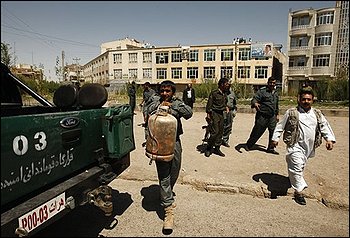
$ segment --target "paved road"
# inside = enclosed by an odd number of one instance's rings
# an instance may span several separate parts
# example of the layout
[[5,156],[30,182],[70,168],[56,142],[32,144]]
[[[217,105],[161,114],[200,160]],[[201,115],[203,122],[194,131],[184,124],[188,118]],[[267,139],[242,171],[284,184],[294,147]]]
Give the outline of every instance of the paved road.
[[159,206],[157,182],[152,181],[140,181],[117,179],[110,184],[114,189],[114,211],[112,217],[107,218],[94,207],[84,207],[75,210],[59,221],[38,234],[39,237],[164,237],[168,236],[175,237],[349,237],[349,211],[328,208],[313,198],[309,200],[306,206],[301,206],[293,202],[290,197],[284,196],[274,199],[259,198],[242,194],[232,194],[200,191],[189,185],[176,185],[177,196],[176,200],[177,206],[175,210],[175,226],[172,235],[163,235],[162,230],[162,214]]
[[[254,121],[254,114],[239,113],[235,119],[230,143],[231,147],[222,149],[226,156],[222,158],[214,154],[208,158],[197,149],[201,147],[204,132],[201,128],[205,123],[203,112],[195,112],[191,119],[183,122],[185,132],[182,137],[183,155],[183,164],[178,183],[175,188],[177,208],[175,229],[172,236],[349,236],[349,117],[327,117],[334,130],[337,140],[333,151],[326,151],[323,143],[316,153],[316,157],[310,160],[306,168],[305,175],[309,187],[306,192],[307,206],[300,206],[292,200],[292,190],[289,185],[283,147],[282,143],[277,149],[281,155],[272,155],[265,152],[264,147],[267,143],[267,131],[258,142],[259,149],[247,152],[243,149],[239,151],[234,148],[247,140]],[[162,216],[158,203],[158,191],[155,164],[149,165],[149,160],[144,154],[144,149],[141,145],[144,140],[143,128],[136,125],[142,122],[141,112],[136,112],[134,128],[136,148],[131,154],[131,165],[121,176],[110,184],[114,190],[115,200],[115,209],[112,218],[104,218],[94,209],[86,207],[77,210],[60,222],[38,234],[40,236],[157,236],[161,236]]]

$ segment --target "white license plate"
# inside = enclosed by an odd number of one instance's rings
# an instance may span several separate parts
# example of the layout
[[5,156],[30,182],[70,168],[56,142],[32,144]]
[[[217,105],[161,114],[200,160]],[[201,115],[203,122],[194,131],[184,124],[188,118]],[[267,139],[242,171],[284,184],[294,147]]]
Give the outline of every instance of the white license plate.
[[39,226],[44,223],[57,214],[65,209],[66,202],[65,197],[65,193],[63,193],[43,204],[22,216],[18,219],[19,225],[20,228],[24,228],[28,233]]

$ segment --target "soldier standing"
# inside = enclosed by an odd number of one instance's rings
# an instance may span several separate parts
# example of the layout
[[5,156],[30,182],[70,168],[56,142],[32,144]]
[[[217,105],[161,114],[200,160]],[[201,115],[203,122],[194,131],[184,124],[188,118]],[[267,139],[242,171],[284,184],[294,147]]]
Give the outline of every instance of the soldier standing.
[[229,137],[232,132],[232,130],[233,120],[236,115],[237,111],[237,105],[236,107],[237,102],[236,101],[236,97],[234,91],[230,89],[231,85],[231,82],[226,92],[227,96],[227,106],[229,110],[230,111],[224,111],[224,125],[222,141],[222,145],[226,147],[230,147],[229,143]]
[[274,149],[274,145],[270,142],[272,142],[272,135],[278,121],[279,105],[279,100],[278,95],[276,89],[276,81],[273,77],[269,77],[267,84],[267,87],[263,87],[258,90],[251,101],[251,107],[256,109],[255,122],[254,126],[252,130],[249,138],[246,143],[246,150],[251,150],[252,148],[262,135],[267,128],[269,132],[269,138],[267,150],[268,153],[277,154],[280,154]]
[[224,126],[224,117],[223,115],[224,111],[228,111],[227,104],[227,96],[225,92],[229,86],[229,82],[227,78],[221,78],[218,83],[218,88],[211,91],[206,106],[207,120],[209,123],[209,127],[210,135],[205,153],[205,156],[208,157],[213,153],[223,157],[226,155],[219,149],[222,143],[223,130]]

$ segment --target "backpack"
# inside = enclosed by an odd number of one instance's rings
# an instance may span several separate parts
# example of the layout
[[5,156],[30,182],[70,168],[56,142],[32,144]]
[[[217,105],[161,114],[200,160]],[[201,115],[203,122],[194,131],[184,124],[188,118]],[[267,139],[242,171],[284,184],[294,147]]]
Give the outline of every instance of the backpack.
[[[297,141],[299,137],[299,116],[297,108],[290,108],[289,111],[288,115],[288,119],[286,123],[283,135],[283,140],[285,144],[289,147],[293,146]],[[316,133],[315,137],[314,148],[315,148],[319,147],[322,143],[322,136],[320,128],[321,111],[318,109],[314,109],[315,114],[317,119]]]

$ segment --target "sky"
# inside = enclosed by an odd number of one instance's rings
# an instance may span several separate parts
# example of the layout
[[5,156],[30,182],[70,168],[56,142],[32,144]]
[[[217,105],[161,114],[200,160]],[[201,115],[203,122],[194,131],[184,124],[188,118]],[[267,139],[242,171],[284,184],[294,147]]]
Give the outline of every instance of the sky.
[[166,46],[175,46],[179,44],[183,46],[209,44],[228,44],[238,37],[251,38],[253,42],[270,42],[283,45],[282,51],[287,50],[288,26],[288,12],[310,8],[316,9],[335,7],[336,1],[1,1],[1,42],[9,45],[12,57],[16,59],[16,64],[31,64],[44,67],[44,73],[46,80],[57,81],[55,70],[57,56],[61,60],[63,50],[65,54],[65,62],[69,64],[77,63],[83,65],[96,57],[100,54],[100,45],[105,42],[113,41],[127,37],[159,47]]

